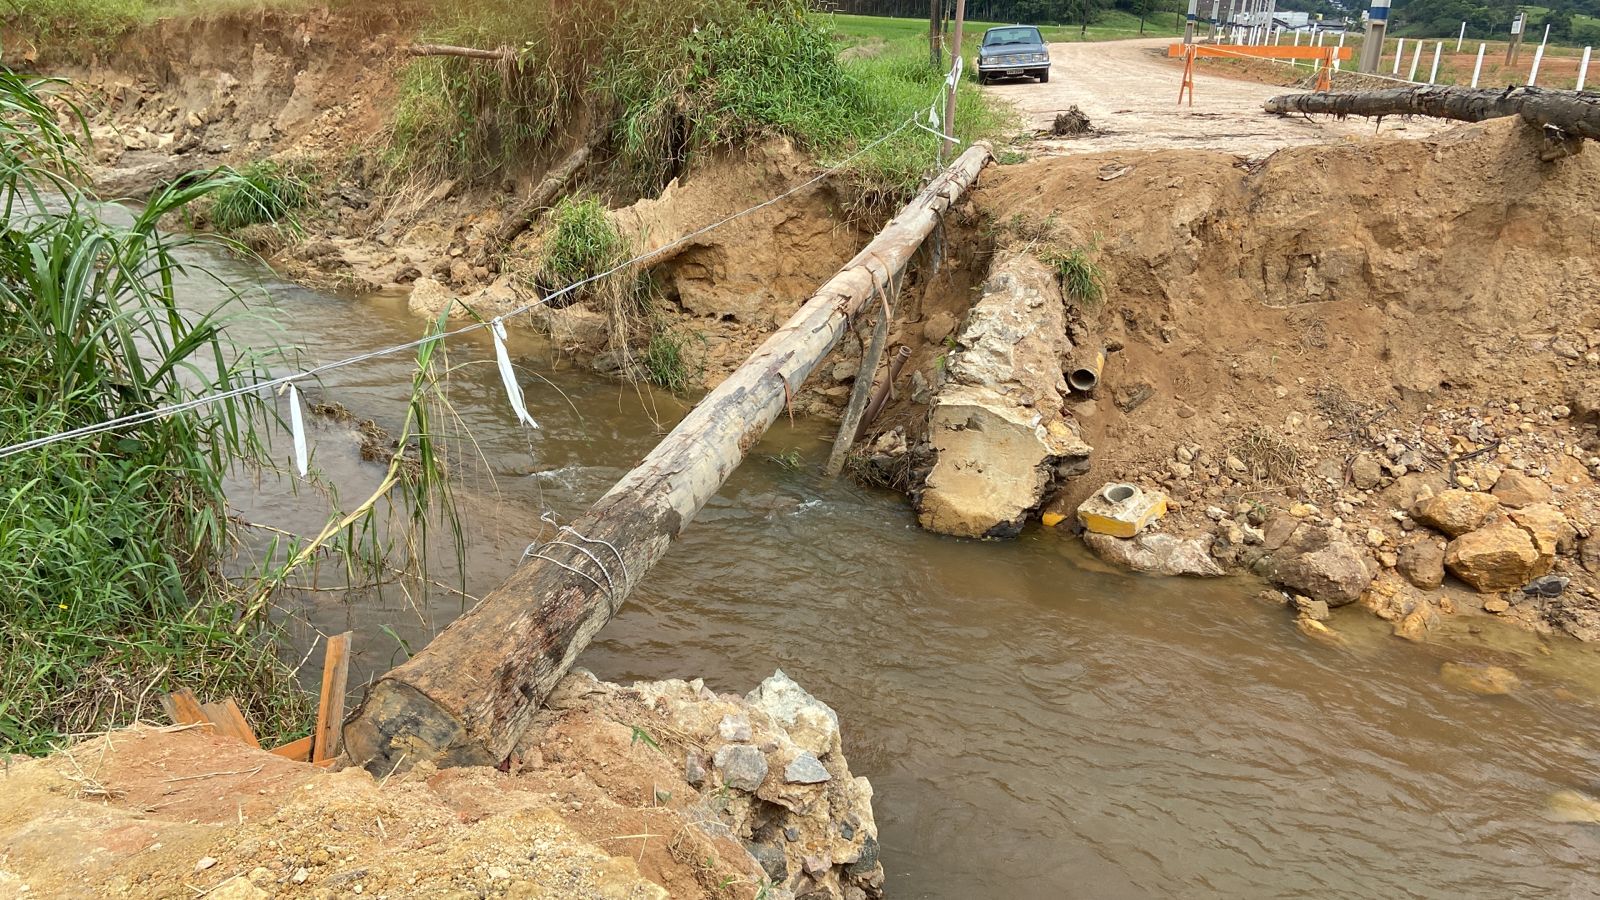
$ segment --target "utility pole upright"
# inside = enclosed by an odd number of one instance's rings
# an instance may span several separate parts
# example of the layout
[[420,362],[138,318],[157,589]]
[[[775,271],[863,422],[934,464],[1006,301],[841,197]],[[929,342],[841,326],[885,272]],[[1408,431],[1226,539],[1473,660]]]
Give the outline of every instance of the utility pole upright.
[[[955,123],[959,77],[951,79],[952,83],[948,86],[943,125],[944,132],[950,139],[940,141],[939,160],[942,166],[956,148],[954,137],[956,132]],[[950,72],[954,75],[959,74],[958,66],[962,60],[962,46],[966,4],[966,0],[956,0],[956,6],[951,45],[951,65]]]
[[1390,7],[1390,0],[1371,0],[1359,67],[1360,72],[1368,74],[1375,73],[1383,53],[1383,44]]
[[1187,15],[1185,27],[1184,44],[1193,44],[1195,40],[1196,35],[1198,8],[1199,0],[1188,0]]
[[1519,55],[1526,21],[1526,13],[1519,12],[1511,25],[1510,40],[1504,65],[1510,66],[1515,64]]

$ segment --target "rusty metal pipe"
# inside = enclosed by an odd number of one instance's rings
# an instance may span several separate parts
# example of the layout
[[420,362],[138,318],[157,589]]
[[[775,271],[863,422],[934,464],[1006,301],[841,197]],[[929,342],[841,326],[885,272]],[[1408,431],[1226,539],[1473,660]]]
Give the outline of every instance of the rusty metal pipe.
[[1092,393],[1098,385],[1105,360],[1105,349],[1098,349],[1091,354],[1086,354],[1078,359],[1078,364],[1067,373],[1067,381],[1070,389],[1083,393]]

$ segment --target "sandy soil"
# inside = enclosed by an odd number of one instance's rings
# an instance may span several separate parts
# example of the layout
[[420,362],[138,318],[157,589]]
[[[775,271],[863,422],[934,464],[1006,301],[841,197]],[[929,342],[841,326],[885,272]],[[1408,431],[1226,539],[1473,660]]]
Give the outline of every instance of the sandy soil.
[[[776,900],[801,896],[818,900],[862,900],[883,895],[870,784],[850,774],[831,713],[807,695],[773,713],[734,694],[713,695],[701,682],[666,681],[618,687],[577,671],[559,685],[503,770],[469,767],[438,770],[426,763],[379,778],[354,765],[332,772],[272,755],[203,728],[131,726],[37,759],[0,759],[0,898],[209,896],[237,900],[273,897],[479,898],[500,896],[600,900]],[[772,761],[757,784],[726,784],[716,751],[735,744]],[[785,763],[807,752],[826,775],[820,783],[789,781]],[[786,702],[798,696],[790,681],[774,693]],[[747,730],[725,738],[727,720]]]
[[[986,87],[986,91],[1013,104],[1033,129],[1048,129],[1055,115],[1075,105],[1088,114],[1096,134],[1069,138],[1040,138],[1031,149],[1038,155],[1063,155],[1130,149],[1213,149],[1258,159],[1285,147],[1373,135],[1376,128],[1366,121],[1311,120],[1267,115],[1261,108],[1264,101],[1285,89],[1203,72],[1198,73],[1193,106],[1176,104],[1182,69],[1161,55],[1171,39],[1147,39],[1116,42],[1051,45],[1053,74],[1047,85],[1020,78]],[[1442,127],[1431,123],[1384,122],[1381,132],[1389,136],[1426,137]]]

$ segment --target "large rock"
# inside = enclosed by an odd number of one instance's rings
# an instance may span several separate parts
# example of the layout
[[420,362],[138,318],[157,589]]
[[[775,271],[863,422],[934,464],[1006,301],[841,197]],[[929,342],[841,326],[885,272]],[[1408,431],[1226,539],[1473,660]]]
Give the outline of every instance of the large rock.
[[159,156],[139,164],[113,168],[97,169],[92,172],[93,184],[99,196],[108,199],[144,199],[160,188],[188,173],[206,169],[208,160],[182,156]]
[[1559,790],[1548,796],[1546,807],[1551,818],[1558,822],[1580,824],[1600,825],[1600,800],[1573,790]]
[[436,319],[455,304],[456,296],[438,280],[423,276],[414,282],[407,303],[408,309],[412,314],[429,319]]
[[1419,588],[1431,590],[1441,586],[1445,573],[1445,545],[1432,535],[1420,534],[1400,547],[1397,554],[1397,570],[1413,585]]
[[1530,533],[1507,518],[1499,518],[1484,527],[1461,536],[1450,542],[1446,550],[1445,565],[1451,573],[1480,592],[1493,593],[1521,586],[1534,577],[1541,560],[1541,554]]
[[1306,524],[1298,528],[1280,548],[1262,557],[1255,565],[1256,572],[1276,584],[1337,607],[1356,602],[1373,579],[1373,573],[1368,569],[1362,553],[1337,529]]
[[1030,511],[1038,506],[1061,460],[1086,457],[1092,449],[1081,439],[1075,422],[1060,412],[1067,392],[1061,361],[1070,351],[1062,296],[1054,273],[1030,255],[1010,252],[998,258],[980,299],[969,314],[945,370],[945,382],[930,405],[928,435],[936,460],[918,500],[919,524],[931,531],[967,537],[1014,537]]
[[1479,528],[1499,507],[1499,501],[1489,494],[1452,489],[1419,500],[1412,511],[1413,518],[1452,537],[1456,537]]
[[1189,575],[1206,577],[1221,576],[1225,572],[1212,557],[1204,541],[1197,539],[1181,540],[1165,533],[1147,533],[1128,539],[1086,531],[1081,538],[1098,556],[1106,561],[1132,570],[1165,576]]
[[1496,481],[1492,489],[1492,494],[1502,505],[1512,508],[1519,508],[1548,502],[1551,498],[1551,489],[1538,479],[1513,469],[1507,469]]
[[1540,557],[1530,577],[1537,577],[1548,573],[1554,564],[1556,553],[1572,550],[1576,540],[1576,531],[1561,511],[1549,504],[1540,503],[1511,510],[1507,513],[1511,520],[1529,534]]
[[744,744],[728,744],[719,749],[714,756],[714,764],[721,773],[723,783],[732,788],[753,793],[760,788],[769,771],[769,765],[760,748]]

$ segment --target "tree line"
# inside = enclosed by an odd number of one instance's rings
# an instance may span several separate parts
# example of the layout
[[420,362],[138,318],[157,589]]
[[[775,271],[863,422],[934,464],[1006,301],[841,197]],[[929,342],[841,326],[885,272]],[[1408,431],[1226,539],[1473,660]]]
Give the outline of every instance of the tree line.
[[[1506,39],[1520,5],[1515,0],[1396,0],[1393,13],[1396,33],[1405,36],[1443,36],[1457,33],[1463,22],[1467,23],[1467,37],[1482,39]],[[1527,39],[1541,38],[1548,23],[1552,40],[1600,44],[1600,23],[1593,18],[1600,15],[1600,0],[1553,0],[1549,6],[1529,8]]]

